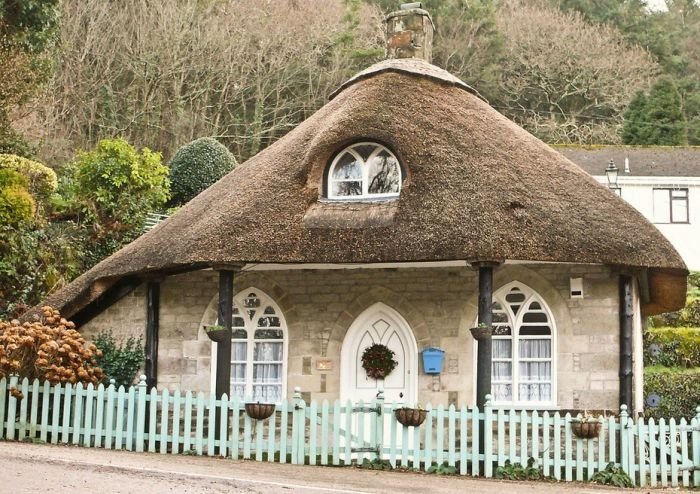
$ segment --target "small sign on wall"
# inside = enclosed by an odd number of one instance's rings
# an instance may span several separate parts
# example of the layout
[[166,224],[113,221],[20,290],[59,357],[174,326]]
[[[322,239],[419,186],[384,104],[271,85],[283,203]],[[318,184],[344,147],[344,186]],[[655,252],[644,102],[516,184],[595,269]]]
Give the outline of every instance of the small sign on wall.
[[329,371],[333,370],[333,361],[330,359],[321,359],[316,361],[316,369],[319,371]]

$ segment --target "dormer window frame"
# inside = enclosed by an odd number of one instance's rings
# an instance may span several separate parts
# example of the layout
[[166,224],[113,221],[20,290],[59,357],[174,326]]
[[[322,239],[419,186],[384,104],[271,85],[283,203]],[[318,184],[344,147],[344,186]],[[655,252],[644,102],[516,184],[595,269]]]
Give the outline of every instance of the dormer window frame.
[[[326,197],[328,200],[341,202],[360,202],[380,200],[391,200],[399,198],[404,177],[404,171],[401,163],[394,152],[388,147],[381,143],[373,141],[360,141],[347,146],[336,154],[328,169],[325,179]],[[384,152],[388,154],[395,162],[398,175],[398,189],[396,192],[381,193],[369,193],[370,181],[370,164],[373,158]],[[333,176],[337,166],[346,155],[349,154],[355,158],[355,162],[360,163],[361,176],[335,180]],[[361,194],[349,195],[335,195],[333,185],[340,182],[361,182]],[[370,146],[375,147],[365,160],[356,149],[363,146]]]

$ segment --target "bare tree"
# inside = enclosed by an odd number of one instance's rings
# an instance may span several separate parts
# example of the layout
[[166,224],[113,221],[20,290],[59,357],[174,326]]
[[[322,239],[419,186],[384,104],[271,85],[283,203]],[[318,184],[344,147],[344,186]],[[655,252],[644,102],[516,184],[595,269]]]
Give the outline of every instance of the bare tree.
[[122,0],[113,3],[102,0],[64,0],[61,21],[61,62],[56,77],[37,109],[43,131],[43,158],[56,163],[66,159],[75,147],[88,147],[101,138],[120,136],[137,145],[162,150],[167,158],[182,144],[202,136],[214,136],[226,144],[239,160],[249,157],[290,130],[325,102],[329,92],[360,67],[374,61],[382,40],[379,13],[366,5],[355,12],[363,20],[352,25],[343,19],[349,14],[341,0],[284,1],[214,0],[207,2],[196,0]]
[[497,22],[505,37],[504,54],[500,84],[499,109],[539,137],[554,143],[611,143],[618,142],[623,111],[637,92],[648,88],[658,72],[658,67],[648,52],[625,42],[621,34],[612,27],[587,23],[577,13],[563,13],[538,0],[509,0],[501,8]]

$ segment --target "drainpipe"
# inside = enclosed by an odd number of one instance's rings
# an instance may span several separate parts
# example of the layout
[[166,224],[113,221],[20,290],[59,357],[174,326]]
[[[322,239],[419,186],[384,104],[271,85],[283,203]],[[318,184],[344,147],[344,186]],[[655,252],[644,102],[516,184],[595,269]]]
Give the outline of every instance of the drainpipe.
[[633,324],[634,312],[632,286],[632,277],[625,275],[620,275],[619,288],[619,307],[620,329],[620,355],[619,378],[619,405],[626,405],[628,410],[632,413],[633,399],[632,401],[633,379]]

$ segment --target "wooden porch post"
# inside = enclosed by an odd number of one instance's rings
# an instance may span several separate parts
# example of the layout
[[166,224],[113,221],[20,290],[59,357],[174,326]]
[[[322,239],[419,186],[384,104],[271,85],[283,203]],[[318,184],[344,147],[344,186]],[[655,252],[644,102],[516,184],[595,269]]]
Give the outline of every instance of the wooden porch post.
[[217,344],[217,360],[215,394],[219,400],[223,394],[230,394],[231,360],[232,313],[234,271],[229,269],[221,269],[219,275],[218,324],[224,327],[228,334],[228,338],[224,341]]
[[475,337],[478,341],[477,364],[476,403],[481,410],[486,402],[486,395],[491,394],[492,354],[492,341],[490,328],[493,320],[492,310],[493,288],[493,275],[494,265],[480,264],[479,269],[478,321],[479,326],[484,326],[489,329],[485,332],[481,332]]
[[159,327],[160,284],[160,280],[152,280],[147,282],[146,305],[146,333],[145,356],[145,369],[147,389],[157,386]]
[[619,405],[626,405],[630,413],[634,413],[633,408],[632,392],[633,386],[633,321],[634,311],[632,289],[632,277],[625,275],[620,275],[619,288],[620,353],[619,374]]

